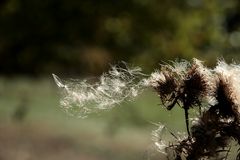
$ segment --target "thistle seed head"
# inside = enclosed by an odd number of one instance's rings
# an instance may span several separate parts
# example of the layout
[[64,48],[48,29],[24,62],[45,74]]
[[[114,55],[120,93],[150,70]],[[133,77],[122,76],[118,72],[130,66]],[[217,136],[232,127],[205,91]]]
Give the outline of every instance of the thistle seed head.
[[233,116],[239,119],[240,109],[240,84],[240,80],[238,77],[239,73],[240,74],[240,67],[234,64],[230,64],[230,65],[223,61],[218,61],[218,64],[214,70],[217,76],[217,87],[215,95],[218,102],[218,108],[220,109],[220,113],[224,115],[225,116]]
[[187,69],[182,88],[181,99],[180,99],[183,104],[183,105],[187,105],[189,107],[196,106],[200,106],[203,99],[209,100],[212,99],[215,88],[215,78],[211,71],[206,67],[203,66],[202,62],[196,59],[193,59],[191,66]]

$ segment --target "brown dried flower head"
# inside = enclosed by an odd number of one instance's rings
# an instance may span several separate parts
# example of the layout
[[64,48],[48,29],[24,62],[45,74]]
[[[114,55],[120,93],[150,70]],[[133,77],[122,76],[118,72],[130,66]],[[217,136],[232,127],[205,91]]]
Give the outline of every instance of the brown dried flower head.
[[184,106],[188,108],[191,107],[196,106],[200,106],[203,99],[210,100],[213,95],[213,93],[215,89],[215,78],[209,69],[203,66],[202,62],[196,59],[193,59],[193,61],[191,65],[186,72],[183,84],[182,86],[180,99],[183,105]]
[[167,64],[163,65],[161,65],[161,71],[156,71],[153,73],[151,75],[149,80],[151,85],[157,92],[164,106],[167,106],[168,109],[173,108],[170,106],[174,106],[179,98],[179,94],[181,87],[183,83],[183,80],[185,76],[186,69],[188,68],[189,64],[190,63],[186,61],[183,61],[179,62],[173,62],[172,65]]
[[218,65],[216,67],[214,71],[216,72],[217,78],[217,84],[218,86],[216,91],[215,94],[218,103],[218,107],[223,116],[234,116],[237,118],[239,117],[240,109],[240,97],[239,93],[240,85],[240,78],[239,80],[238,76],[240,73],[240,69],[237,65],[231,64],[232,65],[227,64],[223,61],[218,61]]

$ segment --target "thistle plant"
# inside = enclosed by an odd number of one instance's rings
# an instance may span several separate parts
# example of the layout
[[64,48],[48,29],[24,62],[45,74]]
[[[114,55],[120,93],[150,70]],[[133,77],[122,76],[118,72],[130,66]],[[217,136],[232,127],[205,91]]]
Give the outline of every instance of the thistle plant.
[[[159,70],[154,71],[150,76],[142,73],[140,68],[129,67],[124,62],[124,67],[116,66],[112,66],[109,72],[104,74],[100,77],[98,82],[90,83],[86,80],[82,81],[67,81],[63,82],[55,75],[53,75],[57,84],[62,90],[62,94],[61,105],[67,112],[76,113],[81,117],[85,117],[89,114],[114,107],[124,101],[133,99],[147,87],[152,87],[159,96],[163,106],[168,110],[170,110],[177,106],[181,107],[184,111],[187,135],[181,138],[172,132],[169,132],[174,138],[172,142],[168,142],[159,135],[164,127],[160,125],[159,129],[153,132],[154,137],[159,137],[154,139],[158,151],[165,154],[167,159],[184,160],[216,159],[218,160],[227,159],[231,145],[231,141],[234,140],[238,143],[238,148],[240,143],[240,78],[237,77],[240,75],[240,67],[236,64],[228,64],[222,60],[218,61],[217,65],[214,69],[210,69],[204,66],[202,62],[194,58],[191,62],[183,60],[179,62],[173,62],[170,64],[162,64]],[[195,118],[195,123],[189,124],[189,109],[197,109],[198,114]],[[240,160],[240,153],[234,157]]]
[[[172,72],[164,77],[167,77],[169,82],[173,82],[178,81],[177,89],[170,92],[164,92],[159,90],[165,86],[167,81],[164,84],[161,78],[152,83],[163,102],[166,101],[166,95],[172,95],[167,100],[171,102],[167,109],[171,109],[179,100],[179,104],[185,111],[186,124],[188,135],[188,137],[180,140],[176,138],[176,142],[170,144],[164,148],[167,154],[167,157],[178,160],[185,159],[189,160],[206,159],[227,159],[231,139],[235,139],[240,145],[240,132],[239,113],[240,109],[239,102],[240,104],[239,85],[240,79],[237,77],[240,71],[239,65],[233,64],[228,65],[223,61],[219,61],[215,69],[211,70],[204,67],[200,61],[194,59],[192,63],[184,70],[184,73],[174,73],[179,75],[177,76],[172,76]],[[197,121],[189,129],[188,116],[187,110],[194,107],[199,107],[199,116]],[[239,160],[239,153],[235,158]],[[175,68],[170,71],[174,72]],[[182,79],[178,80],[180,76]]]

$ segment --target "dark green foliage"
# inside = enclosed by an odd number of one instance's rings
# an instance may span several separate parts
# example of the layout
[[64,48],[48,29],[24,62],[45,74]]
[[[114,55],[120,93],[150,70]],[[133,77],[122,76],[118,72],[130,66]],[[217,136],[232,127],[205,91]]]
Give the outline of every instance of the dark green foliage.
[[107,0],[103,1],[91,0],[86,1],[62,0],[22,0],[20,1],[14,0],[0,2],[0,73],[14,73],[37,74],[53,72],[80,73],[86,73],[90,72],[95,73],[101,72],[108,63],[120,59],[140,63],[146,68],[151,68],[161,61],[178,57],[188,59],[194,56],[206,58],[207,62],[212,64],[217,52],[223,54],[238,53],[238,47],[231,46],[228,36],[239,29],[238,17],[239,13],[239,4],[237,0],[223,1],[219,0],[210,2],[208,1],[196,0],[193,2],[189,0],[180,1],[176,0],[165,0],[161,1],[151,0],[125,0],[119,1]]

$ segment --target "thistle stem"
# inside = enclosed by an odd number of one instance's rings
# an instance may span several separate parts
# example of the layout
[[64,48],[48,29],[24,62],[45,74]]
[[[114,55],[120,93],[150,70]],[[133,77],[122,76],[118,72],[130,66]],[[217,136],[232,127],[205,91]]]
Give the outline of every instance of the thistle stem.
[[188,112],[188,108],[184,108],[185,114],[185,120],[187,131],[189,138],[191,135],[190,136],[189,124],[189,119]]

